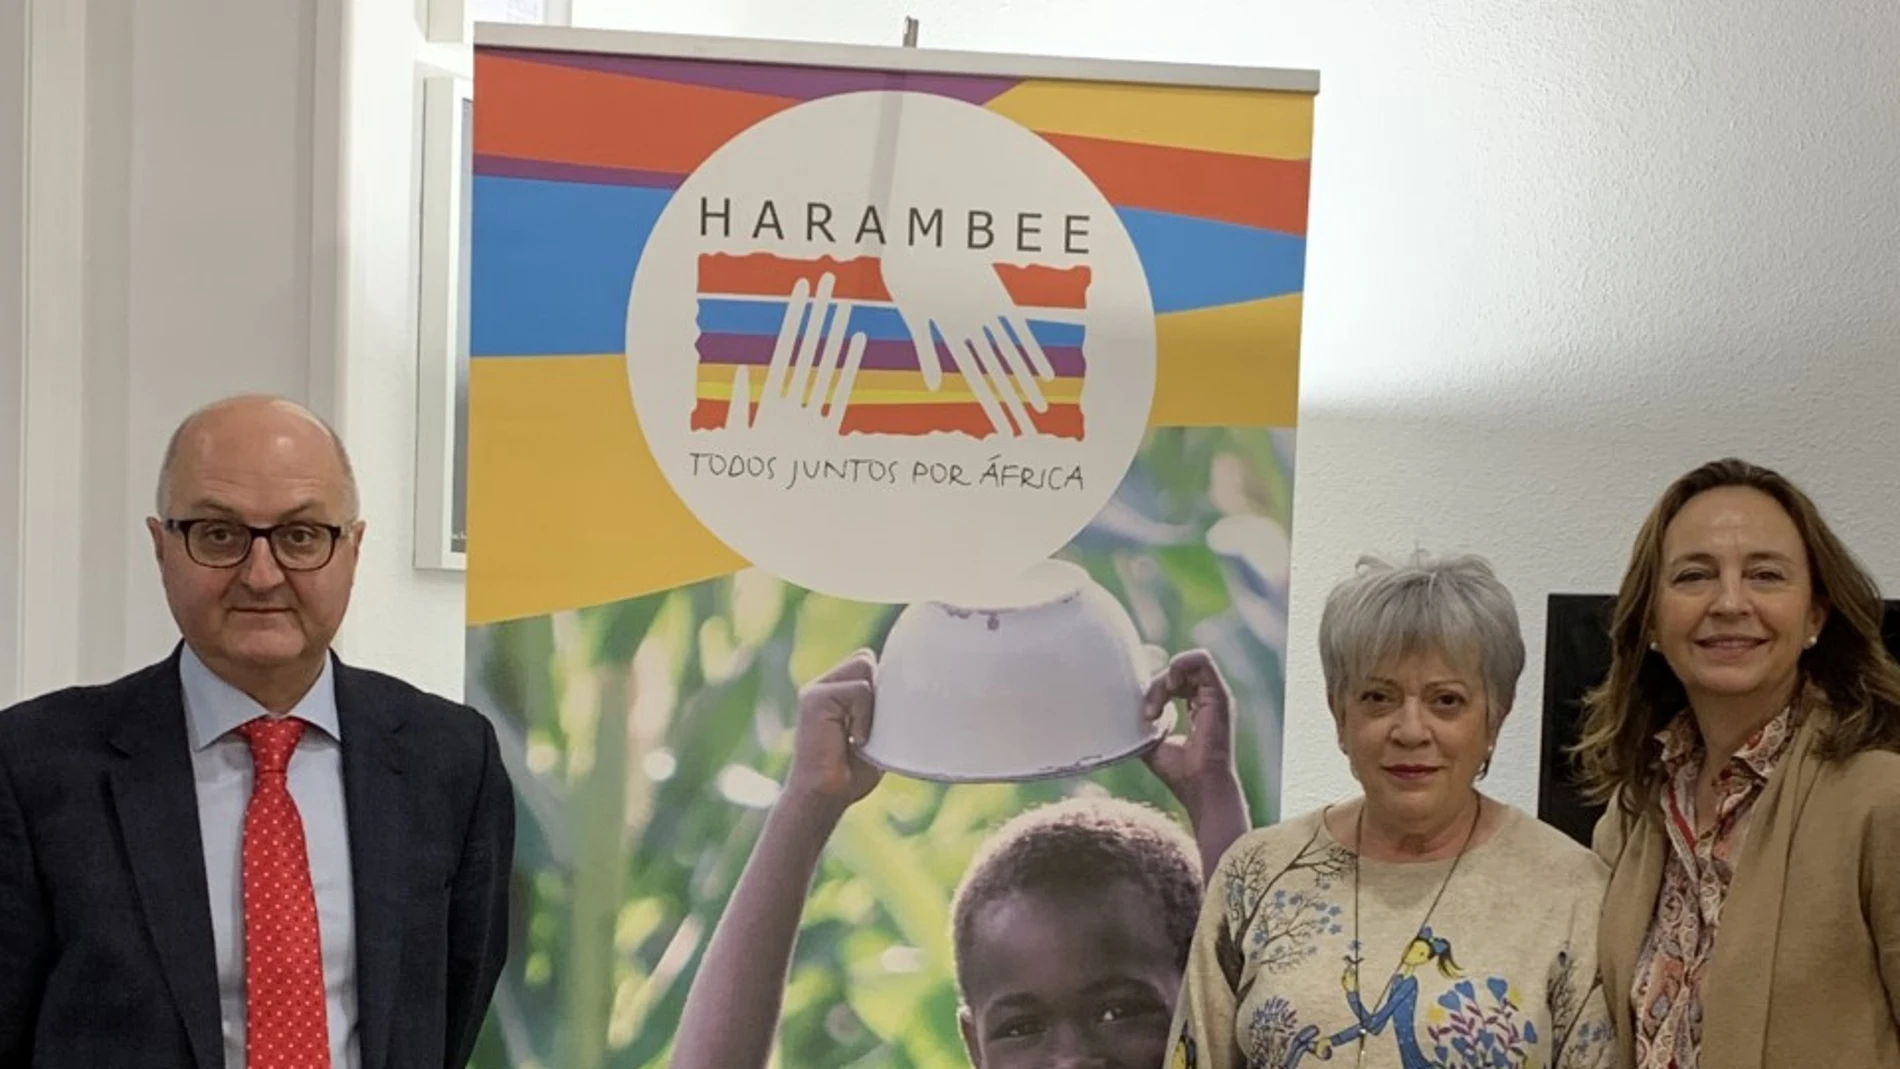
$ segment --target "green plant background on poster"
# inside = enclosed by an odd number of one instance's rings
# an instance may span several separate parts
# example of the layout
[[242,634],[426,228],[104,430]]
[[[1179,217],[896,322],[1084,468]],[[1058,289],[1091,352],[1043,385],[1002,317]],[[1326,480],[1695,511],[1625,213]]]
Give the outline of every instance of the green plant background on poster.
[[[900,608],[823,597],[753,570],[619,603],[475,628],[469,634],[470,700],[496,720],[516,783],[520,814],[512,954],[474,1062],[476,1069],[646,1069],[663,1066],[701,955],[744,867],[790,757],[798,687],[860,647],[877,648]],[[966,1067],[957,1027],[948,901],[977,845],[1000,823],[1038,803],[1095,791],[1146,802],[1183,817],[1159,781],[1137,760],[1082,776],[1039,783],[943,786],[889,775],[838,827],[808,897],[778,1030],[776,1065],[789,1069]],[[1256,826],[1278,819],[1288,536],[1292,507],[1292,430],[1171,428],[1151,431],[1110,506],[1059,555],[1082,566],[1129,610],[1145,642],[1172,651],[1209,648],[1234,691],[1239,770]]]

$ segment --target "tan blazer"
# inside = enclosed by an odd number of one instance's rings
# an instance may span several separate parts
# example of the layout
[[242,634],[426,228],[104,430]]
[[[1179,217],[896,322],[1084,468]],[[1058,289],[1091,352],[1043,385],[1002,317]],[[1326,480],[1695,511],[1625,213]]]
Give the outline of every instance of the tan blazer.
[[[1810,715],[1755,805],[1723,911],[1704,990],[1700,1069],[1802,1069],[1809,1066],[1900,1069],[1900,753],[1865,753],[1841,762],[1825,762],[1813,753],[1814,725],[1825,717]],[[1619,1042],[1628,1060],[1633,1050],[1631,993],[1638,956],[1653,912],[1669,847],[1659,816],[1627,829],[1614,805],[1596,826],[1594,848],[1613,869],[1599,929],[1600,964]]]

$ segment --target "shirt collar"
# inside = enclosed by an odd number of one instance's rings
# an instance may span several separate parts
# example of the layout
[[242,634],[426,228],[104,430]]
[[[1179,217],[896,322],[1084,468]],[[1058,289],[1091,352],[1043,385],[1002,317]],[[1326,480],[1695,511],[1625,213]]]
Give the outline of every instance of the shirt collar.
[[1755,732],[1736,753],[1732,762],[1736,767],[1750,771],[1759,779],[1765,781],[1770,777],[1794,738],[1798,724],[1800,704],[1797,702],[1784,710]]
[[[215,674],[195,653],[187,643],[181,649],[179,672],[192,749],[202,750],[249,721],[269,714],[259,703]],[[325,732],[333,739],[340,740],[340,726],[336,704],[331,659],[326,655],[319,678],[288,713]]]
[[[1802,703],[1796,701],[1754,732],[1731,757],[1730,767],[1762,781],[1770,777],[1795,735]],[[1702,739],[1692,714],[1684,709],[1665,729],[1653,736],[1662,746],[1662,760],[1665,770],[1672,775],[1698,763],[1702,752]]]
[[1653,736],[1662,746],[1661,758],[1665,769],[1672,774],[1679,771],[1681,767],[1698,759],[1701,746],[1699,730],[1691,713],[1685,709],[1676,716],[1665,729]]

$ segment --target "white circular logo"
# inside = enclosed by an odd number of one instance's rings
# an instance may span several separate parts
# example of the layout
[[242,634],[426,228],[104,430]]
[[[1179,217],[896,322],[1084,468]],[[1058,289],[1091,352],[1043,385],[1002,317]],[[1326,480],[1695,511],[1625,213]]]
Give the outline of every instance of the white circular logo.
[[823,594],[881,603],[978,596],[1023,574],[1070,541],[1111,498],[1144,436],[1156,375],[1152,297],[1136,249],[1113,208],[1081,170],[1030,130],[978,106],[921,92],[862,92],[805,102],[760,122],[720,148],[683,182],[656,223],[636,269],[629,301],[626,344],[633,402],[648,446],[670,485],[712,533],[758,567]]

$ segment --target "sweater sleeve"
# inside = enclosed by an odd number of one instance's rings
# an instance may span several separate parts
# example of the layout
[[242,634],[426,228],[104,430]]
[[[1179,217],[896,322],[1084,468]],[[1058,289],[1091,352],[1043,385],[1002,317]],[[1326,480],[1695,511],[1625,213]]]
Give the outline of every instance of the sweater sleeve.
[[1233,919],[1227,904],[1232,883],[1242,878],[1235,869],[1236,857],[1245,847],[1230,850],[1217,867],[1202,905],[1177,1003],[1172,1030],[1172,1044],[1167,1069],[1243,1069],[1244,1059],[1237,1045],[1235,1027],[1244,957],[1240,950],[1242,934],[1233,930]]
[[1548,1002],[1552,1017],[1552,1064],[1555,1069],[1624,1069],[1619,1062],[1607,992],[1600,976],[1597,959],[1597,899],[1595,895],[1582,899],[1574,911],[1564,947],[1552,964]]

